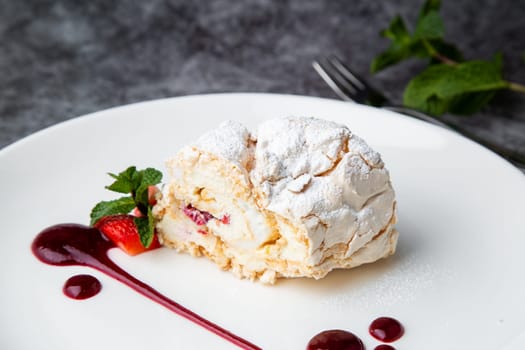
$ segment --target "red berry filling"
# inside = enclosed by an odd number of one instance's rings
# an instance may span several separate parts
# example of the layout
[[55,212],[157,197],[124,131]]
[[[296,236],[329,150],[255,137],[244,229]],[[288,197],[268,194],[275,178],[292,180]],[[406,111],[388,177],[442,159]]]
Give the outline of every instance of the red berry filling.
[[199,226],[205,225],[210,220],[215,217],[209,213],[208,212],[199,210],[195,208],[190,204],[188,204],[183,210],[184,214],[188,217]]
[[230,222],[230,216],[227,214],[226,214],[219,220],[224,224],[229,224]]
[[226,214],[220,219],[218,219],[208,212],[200,210],[194,207],[189,203],[183,210],[184,214],[192,220],[196,225],[201,226],[206,225],[211,219],[215,219],[219,220],[222,224],[230,224],[230,215]]

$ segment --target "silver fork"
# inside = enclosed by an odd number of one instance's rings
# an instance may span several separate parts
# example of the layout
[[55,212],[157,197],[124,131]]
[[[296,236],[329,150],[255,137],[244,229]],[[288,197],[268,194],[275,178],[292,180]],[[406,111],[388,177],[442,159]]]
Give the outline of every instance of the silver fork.
[[323,79],[341,99],[348,101],[380,107],[413,117],[456,132],[482,145],[498,154],[520,168],[525,168],[525,155],[519,152],[496,144],[485,139],[479,137],[453,124],[416,110],[390,103],[387,98],[368,84],[340,60],[334,56],[325,57],[313,62],[313,67]]

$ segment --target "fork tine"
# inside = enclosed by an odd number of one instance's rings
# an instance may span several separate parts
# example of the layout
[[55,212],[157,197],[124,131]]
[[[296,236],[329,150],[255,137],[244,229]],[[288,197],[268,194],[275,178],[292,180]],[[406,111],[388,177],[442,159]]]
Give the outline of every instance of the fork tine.
[[[323,59],[325,64],[320,66],[325,68],[325,72],[334,83],[330,84],[329,84],[340,97],[341,95],[341,91],[338,92],[333,85],[338,82],[339,89],[344,93],[349,93],[349,98],[354,101],[360,103],[369,104],[375,106],[382,106],[389,101],[380,93],[369,85],[340,60],[334,55],[332,55]],[[321,75],[323,78],[328,83],[327,79]]]
[[350,101],[361,102],[356,100],[357,92],[350,83],[349,85],[344,78],[342,80],[340,75],[328,61],[325,57],[313,62],[312,65],[313,67],[321,77],[332,89],[340,98],[346,101]]
[[360,91],[364,96],[363,98],[366,103],[375,106],[381,106],[389,102],[387,98],[379,92],[372,87],[371,85],[367,84],[366,80],[362,79],[347,66],[337,57],[337,56],[333,55],[329,58],[331,62],[346,79],[352,82],[356,89]]
[[357,89],[362,91],[367,89],[367,88],[366,84],[349,69],[337,56],[333,55],[331,55],[328,59],[331,64],[348,80],[354,85]]

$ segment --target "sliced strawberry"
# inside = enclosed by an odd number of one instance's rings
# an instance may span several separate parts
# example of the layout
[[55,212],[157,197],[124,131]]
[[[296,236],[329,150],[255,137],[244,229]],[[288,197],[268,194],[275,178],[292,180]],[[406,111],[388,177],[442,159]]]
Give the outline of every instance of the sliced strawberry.
[[118,247],[128,254],[133,256],[153,249],[159,248],[160,246],[156,233],[151,244],[147,249],[143,246],[140,240],[137,228],[133,220],[134,216],[122,214],[120,215],[113,215],[104,217],[97,222],[94,226],[97,228]]
[[148,186],[148,203],[152,206],[154,206],[157,202],[156,196],[159,191],[160,191],[158,187],[153,185],[149,185],[151,186]]
[[131,212],[130,215],[134,216],[135,217],[142,217],[144,216],[141,212],[136,206]]

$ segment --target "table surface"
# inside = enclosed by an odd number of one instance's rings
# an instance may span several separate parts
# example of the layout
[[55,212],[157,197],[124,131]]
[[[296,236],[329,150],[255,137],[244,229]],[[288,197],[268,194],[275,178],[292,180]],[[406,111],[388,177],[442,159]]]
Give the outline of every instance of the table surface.
[[[187,1],[108,2],[100,0],[85,2],[57,1],[0,1],[0,149],[40,129],[78,116],[116,106],[146,100],[192,94],[223,92],[264,92],[296,94],[337,98],[311,68],[312,60],[329,53],[337,54],[394,101],[400,101],[405,84],[424,64],[414,59],[371,76],[369,65],[374,56],[387,47],[388,41],[377,34],[398,13],[413,24],[422,1],[306,1],[302,0],[280,1],[261,0],[236,2],[219,0],[201,2]],[[510,80],[525,83],[525,1],[497,0],[457,0],[444,2],[442,7],[447,39],[460,47],[468,58],[490,59],[496,51],[504,54],[504,75]],[[475,134],[525,154],[525,96],[503,91],[495,97],[494,104],[473,116],[462,117],[447,115],[443,117]]]

